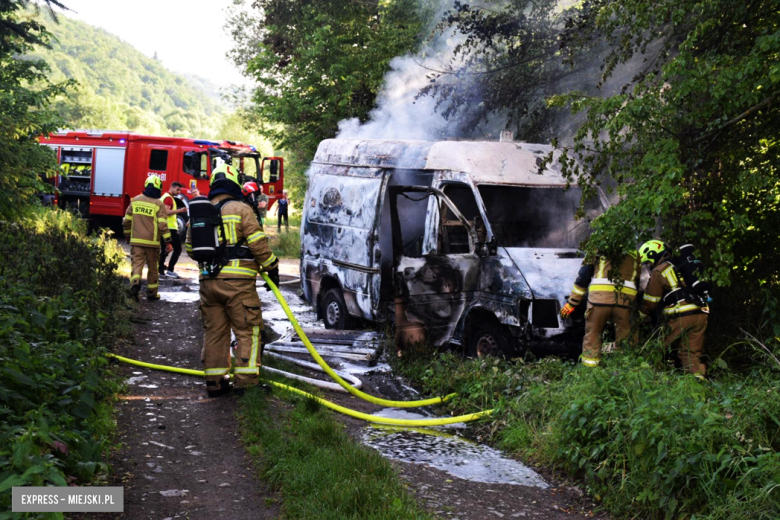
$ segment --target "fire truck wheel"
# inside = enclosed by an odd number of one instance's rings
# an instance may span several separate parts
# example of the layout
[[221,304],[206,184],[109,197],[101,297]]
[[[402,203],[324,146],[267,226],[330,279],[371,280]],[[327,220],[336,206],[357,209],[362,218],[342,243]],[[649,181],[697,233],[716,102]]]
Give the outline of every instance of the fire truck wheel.
[[332,288],[325,293],[321,301],[321,311],[326,329],[336,329],[341,330],[350,329],[352,321],[347,309],[342,293],[338,288]]
[[513,357],[514,351],[509,336],[500,324],[493,325],[483,325],[475,326],[469,335],[468,342],[468,356],[474,358],[480,358],[488,356],[497,356],[507,358]]

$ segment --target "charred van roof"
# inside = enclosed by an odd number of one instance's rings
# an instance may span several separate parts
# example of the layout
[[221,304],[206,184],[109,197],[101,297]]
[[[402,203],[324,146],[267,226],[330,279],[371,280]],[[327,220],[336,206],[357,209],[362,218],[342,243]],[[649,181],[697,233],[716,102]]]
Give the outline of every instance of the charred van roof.
[[398,168],[420,170],[465,172],[477,184],[498,184],[540,186],[566,186],[566,181],[560,171],[560,165],[555,161],[540,172],[544,158],[554,149],[549,145],[514,142],[459,141],[368,140],[329,139],[321,142],[312,163],[377,168]]

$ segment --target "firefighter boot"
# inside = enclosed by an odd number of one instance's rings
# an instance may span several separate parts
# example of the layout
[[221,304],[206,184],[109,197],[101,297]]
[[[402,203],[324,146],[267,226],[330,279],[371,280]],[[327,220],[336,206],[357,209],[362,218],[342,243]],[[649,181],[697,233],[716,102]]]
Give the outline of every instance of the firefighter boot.
[[133,284],[130,289],[130,294],[131,298],[135,300],[137,302],[139,301],[140,285],[141,284]]
[[230,382],[228,376],[225,376],[218,381],[207,381],[206,384],[207,394],[209,398],[215,398],[224,395],[230,391]]

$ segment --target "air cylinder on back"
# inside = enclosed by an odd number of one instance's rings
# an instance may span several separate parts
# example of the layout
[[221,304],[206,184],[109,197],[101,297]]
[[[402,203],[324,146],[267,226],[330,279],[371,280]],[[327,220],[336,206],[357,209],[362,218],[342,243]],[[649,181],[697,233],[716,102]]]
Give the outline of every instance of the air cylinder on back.
[[207,197],[200,196],[193,199],[189,202],[190,225],[190,229],[192,249],[191,257],[199,263],[209,263],[214,260],[219,244],[219,239],[217,225],[217,216],[215,208]]

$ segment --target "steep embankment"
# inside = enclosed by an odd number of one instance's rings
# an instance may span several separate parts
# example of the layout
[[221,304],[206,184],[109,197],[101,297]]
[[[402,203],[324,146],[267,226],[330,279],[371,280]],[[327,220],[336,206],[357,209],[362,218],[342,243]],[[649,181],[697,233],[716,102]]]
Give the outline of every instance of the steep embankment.
[[220,117],[227,111],[215,94],[217,89],[206,80],[198,78],[197,81],[169,71],[158,61],[143,54],[124,41],[100,28],[60,15],[57,23],[48,23],[47,27],[54,36],[51,50],[39,50],[37,56],[43,58],[51,67],[53,81],[72,79],[78,82],[79,88],[58,99],[54,105],[71,127],[123,129],[161,135],[213,138],[217,136]]

